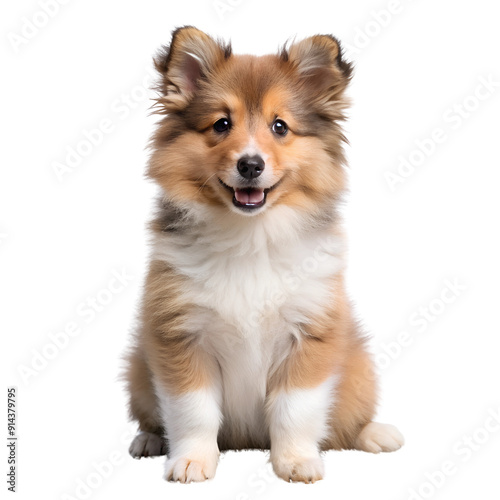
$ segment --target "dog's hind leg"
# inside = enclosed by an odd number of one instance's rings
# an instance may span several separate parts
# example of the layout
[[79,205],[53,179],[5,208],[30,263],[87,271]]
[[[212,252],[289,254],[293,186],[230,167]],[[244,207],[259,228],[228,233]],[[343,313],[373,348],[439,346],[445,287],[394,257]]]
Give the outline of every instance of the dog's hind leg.
[[138,348],[134,347],[127,357],[128,367],[125,375],[129,396],[129,413],[132,420],[136,420],[139,425],[139,431],[133,440],[129,448],[129,453],[135,458],[167,455],[167,444],[164,438],[164,431],[159,411],[157,398],[152,382],[151,373],[143,354]]

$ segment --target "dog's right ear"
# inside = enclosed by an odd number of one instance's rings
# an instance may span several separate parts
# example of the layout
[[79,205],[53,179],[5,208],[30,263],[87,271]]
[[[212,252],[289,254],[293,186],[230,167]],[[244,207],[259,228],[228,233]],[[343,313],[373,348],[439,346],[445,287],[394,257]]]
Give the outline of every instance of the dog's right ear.
[[187,105],[199,87],[200,80],[205,77],[222,62],[231,56],[231,47],[218,42],[203,32],[193,27],[188,26],[176,29],[173,33],[170,46],[164,46],[154,59],[155,67],[162,76],[157,89],[161,94],[158,100],[159,112],[164,113],[180,110]]

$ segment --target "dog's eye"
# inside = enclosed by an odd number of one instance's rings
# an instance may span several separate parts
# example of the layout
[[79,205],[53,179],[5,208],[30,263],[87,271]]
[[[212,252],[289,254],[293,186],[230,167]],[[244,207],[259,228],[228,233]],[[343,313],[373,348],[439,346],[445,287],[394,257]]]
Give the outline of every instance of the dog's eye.
[[231,127],[231,123],[229,119],[225,118],[221,118],[214,123],[213,127],[216,132],[221,133],[228,131]]
[[273,132],[277,134],[282,136],[286,134],[288,130],[287,124],[282,120],[277,119],[273,122],[272,127]]

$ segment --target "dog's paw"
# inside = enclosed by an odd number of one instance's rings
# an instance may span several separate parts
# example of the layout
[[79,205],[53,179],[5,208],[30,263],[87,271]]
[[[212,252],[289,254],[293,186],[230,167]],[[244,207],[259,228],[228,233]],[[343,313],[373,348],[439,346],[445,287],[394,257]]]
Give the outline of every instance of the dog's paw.
[[324,465],[319,453],[317,456],[309,457],[298,457],[291,460],[283,457],[277,457],[271,460],[272,461],[273,469],[277,476],[288,482],[297,482],[312,483],[323,478],[324,474]]
[[162,437],[156,434],[143,431],[140,431],[134,438],[129,448],[129,452],[132,457],[139,459],[142,457],[150,457],[166,455],[167,449],[166,443]]
[[398,450],[404,443],[404,438],[397,428],[394,425],[371,422],[363,428],[358,437],[355,444],[356,449],[372,453],[389,452]]
[[209,458],[201,457],[180,457],[168,459],[165,466],[165,471],[164,478],[168,481],[178,481],[182,483],[197,482],[204,481],[214,477],[217,465],[217,456]]

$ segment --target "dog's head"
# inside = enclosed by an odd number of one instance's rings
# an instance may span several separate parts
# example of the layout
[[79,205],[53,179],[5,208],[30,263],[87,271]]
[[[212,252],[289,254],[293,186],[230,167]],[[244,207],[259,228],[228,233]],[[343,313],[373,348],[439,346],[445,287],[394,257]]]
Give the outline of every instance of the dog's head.
[[344,93],[353,68],[343,60],[338,40],[328,35],[313,36],[284,48],[277,54],[259,57],[247,55],[233,55],[230,46],[218,42],[192,26],[174,31],[170,46],[164,48],[154,61],[161,76],[157,106],[158,112],[165,114],[153,139],[153,151],[148,174],[161,185],[172,202],[181,206],[201,204],[203,209],[228,209],[242,216],[256,215],[282,204],[301,211],[317,212],[337,199],[344,186],[342,143],[344,139],[339,125],[347,104]]

